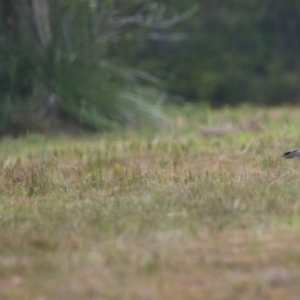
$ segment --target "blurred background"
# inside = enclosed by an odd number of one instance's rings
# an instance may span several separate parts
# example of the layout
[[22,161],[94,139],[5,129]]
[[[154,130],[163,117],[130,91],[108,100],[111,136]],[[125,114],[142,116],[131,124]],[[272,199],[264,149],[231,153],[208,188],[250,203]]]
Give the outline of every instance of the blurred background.
[[215,107],[247,103],[255,105],[269,105],[298,104],[300,99],[300,3],[295,0],[243,0],[159,0],[155,1],[145,0],[0,0],[0,134],[17,135],[31,131],[47,132],[68,127],[95,131],[116,129],[121,126],[137,127],[142,123],[153,123],[162,118],[160,106],[164,103],[199,103]]

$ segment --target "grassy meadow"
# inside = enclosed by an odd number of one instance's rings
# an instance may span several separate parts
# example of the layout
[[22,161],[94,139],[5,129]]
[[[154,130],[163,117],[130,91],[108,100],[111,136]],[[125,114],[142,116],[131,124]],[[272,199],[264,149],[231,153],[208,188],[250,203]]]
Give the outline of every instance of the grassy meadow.
[[167,120],[157,129],[126,130],[121,132],[92,135],[84,134],[74,137],[65,135],[51,136],[28,135],[19,139],[3,138],[0,144],[1,177],[0,186],[0,299],[7,300],[87,299],[120,300],[143,299],[147,300],[234,299],[299,299],[300,291],[300,161],[281,159],[283,152],[300,146],[300,108],[259,109],[246,106],[236,109],[212,110],[205,106],[186,106],[181,108],[170,107],[166,109]]

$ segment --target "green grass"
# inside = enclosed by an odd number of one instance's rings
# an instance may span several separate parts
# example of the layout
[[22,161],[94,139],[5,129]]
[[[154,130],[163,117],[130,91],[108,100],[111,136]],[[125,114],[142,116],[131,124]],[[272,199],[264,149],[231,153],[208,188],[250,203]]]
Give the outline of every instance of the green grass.
[[17,139],[3,138],[0,145],[0,162],[2,166],[0,185],[0,299],[6,299],[175,299],[297,299],[300,292],[300,211],[299,190],[300,166],[298,161],[281,159],[282,153],[299,145],[300,108],[289,108],[260,110],[250,107],[214,111],[206,107],[166,107],[168,120],[161,130],[148,130],[138,133],[132,131],[88,136],[72,137],[68,136],[48,137],[33,135]]

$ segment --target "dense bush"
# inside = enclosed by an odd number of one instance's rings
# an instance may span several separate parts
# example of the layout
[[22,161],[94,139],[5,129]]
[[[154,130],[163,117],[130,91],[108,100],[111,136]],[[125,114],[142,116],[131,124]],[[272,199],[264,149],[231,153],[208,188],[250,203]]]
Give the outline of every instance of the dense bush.
[[[120,37],[133,20],[140,21],[130,30],[137,30],[142,33],[141,27],[147,18],[152,18],[152,24],[156,23],[150,4],[145,1],[131,1],[130,5],[124,5],[118,1],[82,1],[29,0],[20,2],[8,1],[0,2],[1,15],[0,66],[0,133],[11,132],[17,134],[21,131],[45,129],[50,122],[52,128],[54,124],[61,125],[60,119],[95,130],[109,129],[121,124],[137,126],[141,120],[153,122],[160,118],[160,111],[156,100],[161,97],[159,91],[154,89],[151,83],[156,82],[157,78],[131,68],[120,68],[115,55],[107,53],[112,44],[116,45]],[[142,16],[136,14],[137,9],[143,11]],[[142,82],[149,83],[144,86]]]

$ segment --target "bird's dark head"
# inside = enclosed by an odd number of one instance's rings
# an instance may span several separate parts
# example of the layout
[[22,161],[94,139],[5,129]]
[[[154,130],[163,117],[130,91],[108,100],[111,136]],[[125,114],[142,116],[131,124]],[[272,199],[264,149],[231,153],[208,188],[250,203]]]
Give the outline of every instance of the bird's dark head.
[[287,151],[289,152],[285,152],[282,156],[284,158],[288,158],[288,157],[291,153],[291,151]]
[[293,158],[298,159],[300,159],[300,149],[297,149],[293,150],[286,152],[281,156],[284,158],[289,159]]

